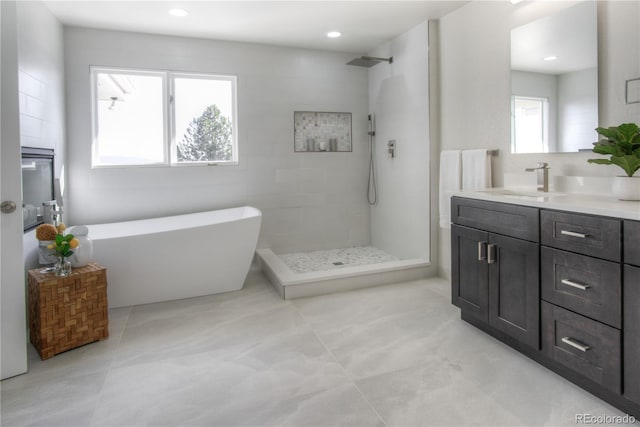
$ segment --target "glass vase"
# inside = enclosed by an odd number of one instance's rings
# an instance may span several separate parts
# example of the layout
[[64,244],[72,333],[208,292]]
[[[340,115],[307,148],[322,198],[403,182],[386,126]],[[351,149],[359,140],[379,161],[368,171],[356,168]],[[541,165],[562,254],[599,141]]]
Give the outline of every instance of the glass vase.
[[67,276],[71,274],[71,264],[67,257],[58,257],[58,259],[55,264],[55,275],[63,277]]

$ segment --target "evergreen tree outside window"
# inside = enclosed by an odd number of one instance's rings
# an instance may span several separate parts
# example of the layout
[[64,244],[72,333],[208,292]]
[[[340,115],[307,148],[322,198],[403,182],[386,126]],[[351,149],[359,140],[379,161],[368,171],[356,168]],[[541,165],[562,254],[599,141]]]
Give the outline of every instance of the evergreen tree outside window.
[[237,165],[236,77],[230,76],[105,68],[91,67],[92,85],[93,141],[92,167],[108,167],[206,164]]
[[234,80],[200,75],[174,74],[172,80],[174,110],[175,146],[173,161],[177,163],[213,163],[233,161],[235,153],[234,110]]
[[221,115],[220,111],[216,105],[210,105],[203,113],[200,117],[193,119],[182,139],[177,145],[177,156],[178,162],[193,162],[227,160],[231,160],[232,156],[232,143],[231,141],[232,129],[231,121],[226,117]]

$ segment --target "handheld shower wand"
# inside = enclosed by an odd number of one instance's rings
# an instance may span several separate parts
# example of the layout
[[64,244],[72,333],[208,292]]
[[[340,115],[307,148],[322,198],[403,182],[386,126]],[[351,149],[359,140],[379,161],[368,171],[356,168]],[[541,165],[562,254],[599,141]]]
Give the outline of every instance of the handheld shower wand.
[[374,120],[371,114],[368,115],[369,127],[368,135],[369,139],[369,173],[367,189],[367,198],[369,205],[377,205],[377,189],[374,160],[374,145],[375,127]]

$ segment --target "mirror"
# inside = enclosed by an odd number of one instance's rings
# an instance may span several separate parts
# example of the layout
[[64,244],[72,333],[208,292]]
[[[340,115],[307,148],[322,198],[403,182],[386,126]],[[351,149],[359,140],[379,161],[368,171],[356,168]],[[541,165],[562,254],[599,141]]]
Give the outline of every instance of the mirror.
[[597,1],[585,1],[546,17],[511,30],[511,153],[548,153],[590,151],[597,138],[595,130],[598,124],[597,17]]

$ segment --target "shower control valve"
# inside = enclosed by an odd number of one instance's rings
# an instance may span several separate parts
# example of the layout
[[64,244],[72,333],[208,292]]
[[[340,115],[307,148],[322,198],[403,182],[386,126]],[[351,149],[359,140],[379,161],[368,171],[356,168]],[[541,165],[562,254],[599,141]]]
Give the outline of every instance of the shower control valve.
[[396,144],[396,140],[389,140],[387,144],[388,152],[388,154],[390,158],[394,158],[395,156]]

